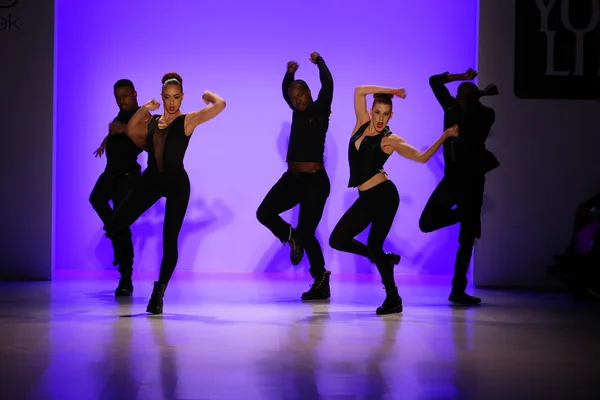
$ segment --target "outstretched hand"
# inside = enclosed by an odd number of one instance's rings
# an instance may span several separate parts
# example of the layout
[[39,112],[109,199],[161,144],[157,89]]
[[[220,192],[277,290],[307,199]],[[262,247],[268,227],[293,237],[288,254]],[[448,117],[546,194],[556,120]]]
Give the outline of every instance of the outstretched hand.
[[464,73],[464,79],[468,81],[473,80],[479,74],[474,69],[470,68]]
[[97,150],[94,151],[94,155],[96,159],[97,158],[102,157],[105,151],[105,147],[104,146],[100,146]]
[[455,125],[449,128],[444,131],[444,135],[447,137],[458,137],[459,131],[458,125]]
[[320,57],[320,54],[317,52],[312,52],[310,55],[309,61],[310,61],[315,64],[316,64],[316,59]]
[[287,71],[290,73],[295,73],[298,69],[299,66],[297,62],[293,61],[289,61],[287,65]]
[[153,111],[157,110],[160,106],[162,104],[155,99],[153,99],[141,106],[149,111]]

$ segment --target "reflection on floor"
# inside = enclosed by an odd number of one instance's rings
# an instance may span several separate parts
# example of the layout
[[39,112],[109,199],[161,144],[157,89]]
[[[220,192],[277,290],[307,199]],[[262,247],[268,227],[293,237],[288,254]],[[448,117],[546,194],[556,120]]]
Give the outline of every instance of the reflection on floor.
[[485,303],[477,308],[454,308],[447,303],[449,277],[397,277],[405,305],[404,314],[380,317],[373,313],[385,296],[376,276],[332,276],[332,300],[308,305],[299,301],[300,293],[308,288],[308,277],[259,274],[235,275],[176,274],[165,296],[165,315],[149,316],[144,312],[154,274],[138,277],[133,298],[117,301],[112,294],[117,281],[112,273],[61,273],[51,282],[0,283],[0,399],[120,400],[145,399],[233,399],[237,400],[312,399],[597,399],[600,379],[600,323],[597,306],[576,304],[564,295],[476,290]]

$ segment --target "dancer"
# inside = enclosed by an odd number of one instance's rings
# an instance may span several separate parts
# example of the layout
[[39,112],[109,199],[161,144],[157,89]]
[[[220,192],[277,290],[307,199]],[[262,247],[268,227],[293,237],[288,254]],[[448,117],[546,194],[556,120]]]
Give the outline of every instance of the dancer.
[[456,98],[452,97],[445,84],[454,81],[471,81],[478,75],[476,71],[469,69],[465,74],[453,74],[445,73],[432,76],[429,80],[430,85],[436,98],[444,110],[444,128],[458,123],[460,133],[459,138],[445,141],[443,150],[445,167],[444,176],[430,197],[422,213],[419,223],[422,232],[431,232],[460,222],[459,246],[456,256],[450,297],[449,301],[457,304],[474,305],[480,304],[482,299],[465,294],[467,284],[467,275],[475,239],[480,238],[481,232],[480,214],[482,205],[486,173],[500,166],[493,154],[486,149],[485,143],[495,119],[495,111],[479,102],[482,96],[498,94],[496,86],[491,84],[482,91],[472,82],[464,82],[459,85]]
[[[405,158],[422,163],[427,162],[447,138],[458,134],[456,126],[446,130],[426,151],[421,152],[404,141],[401,137],[390,132],[387,124],[392,117],[392,99],[394,95],[404,99],[406,95],[405,89],[374,86],[358,86],[355,91],[354,100],[356,123],[350,140],[348,154],[350,170],[350,177],[348,187],[357,187],[359,197],[340,219],[330,236],[330,246],[337,250],[366,257],[376,264],[386,291],[386,297],[382,305],[375,310],[378,315],[402,312],[402,300],[398,293],[394,277],[394,265],[400,261],[400,256],[383,252],[383,245],[393,223],[399,204],[399,196],[396,186],[388,177],[383,168],[390,155],[395,151]],[[371,224],[367,246],[354,238],[366,229]],[[375,95],[370,113],[366,109],[366,97],[369,93]]]
[[[105,226],[113,217],[114,212],[130,192],[141,175],[141,168],[137,161],[138,156],[142,151],[126,134],[127,124],[139,108],[137,101],[137,93],[132,82],[127,79],[120,79],[114,85],[114,94],[119,110],[118,114],[109,125],[109,132],[100,146],[95,152],[95,157],[100,157],[106,152],[106,166],[104,171],[98,179],[91,193],[89,200],[92,206],[99,216]],[[132,283],[133,261],[133,246],[130,233],[129,238],[122,243],[127,250],[126,254],[131,257],[118,259],[115,251],[113,265],[119,264],[120,280],[115,292],[115,296],[131,296],[134,288]],[[112,209],[109,201],[112,201]],[[113,251],[115,247],[113,242]]]
[[[199,111],[183,114],[180,109],[184,96],[181,76],[176,73],[166,73],[162,80],[162,97],[164,111],[162,115],[151,115],[151,111],[157,110],[160,106],[159,102],[153,99],[142,106],[131,119],[127,127],[127,135],[141,148],[145,148],[148,153],[148,167],[143,173],[139,182],[124,202],[117,210],[113,219],[106,228],[109,235],[122,244],[130,237],[129,227],[161,197],[166,197],[166,206],[163,230],[163,255],[158,282],[155,280],[152,295],[147,307],[147,312],[160,315],[163,310],[163,297],[167,286],[176,266],[178,258],[178,238],[189,201],[190,191],[190,182],[183,163],[184,156],[191,136],[197,126],[217,116],[225,107],[226,103],[222,98],[206,90],[201,98],[208,106]],[[119,256],[128,259],[127,248],[120,247]]]
[[[310,290],[302,294],[302,300],[328,299],[330,295],[329,283],[330,271],[325,270],[325,263],[321,247],[315,235],[316,230],[321,219],[326,202],[330,192],[330,182],[323,163],[326,134],[328,129],[333,95],[333,78],[324,60],[317,52],[310,53],[310,61],[318,66],[321,84],[321,88],[317,100],[313,101],[311,91],[304,80],[294,80],[298,65],[295,61],[289,61],[282,85],[283,97],[293,111],[292,124],[286,160],[289,168],[270,190],[258,208],[257,219],[265,226],[283,243],[289,243],[291,250],[291,263],[298,266],[306,252],[310,265],[310,273],[314,280]],[[278,215],[299,204],[300,208],[297,228],[295,229]]]

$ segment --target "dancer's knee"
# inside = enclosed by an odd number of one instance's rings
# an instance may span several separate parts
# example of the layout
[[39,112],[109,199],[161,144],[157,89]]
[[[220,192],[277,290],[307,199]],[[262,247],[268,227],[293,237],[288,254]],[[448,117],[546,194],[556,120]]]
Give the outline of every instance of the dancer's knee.
[[420,218],[419,221],[419,229],[424,233],[429,233],[434,231],[435,230],[431,219],[427,214],[423,213]]
[[95,209],[99,208],[102,204],[103,202],[102,196],[99,195],[94,192],[90,193],[89,202],[92,206]]
[[259,206],[256,212],[256,217],[259,222],[264,225],[268,223],[268,222],[272,217],[272,212],[266,207],[262,205],[260,206]]
[[330,247],[336,250],[340,250],[345,247],[344,245],[348,240],[348,239],[341,231],[333,229],[335,230],[331,233],[329,240],[329,243]]

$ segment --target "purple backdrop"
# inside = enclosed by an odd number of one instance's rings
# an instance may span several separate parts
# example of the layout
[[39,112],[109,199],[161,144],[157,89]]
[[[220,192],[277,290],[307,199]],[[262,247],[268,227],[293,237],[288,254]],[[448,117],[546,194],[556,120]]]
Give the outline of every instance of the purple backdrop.
[[[409,96],[406,101],[395,100],[395,115],[389,126],[418,148],[426,148],[442,131],[442,111],[428,87],[428,76],[447,70],[461,72],[476,65],[478,0],[454,2],[435,0],[412,2],[384,0],[371,7],[364,2],[309,0],[284,4],[277,0],[201,2],[192,0],[170,1],[123,1],[83,2],[76,0],[57,0],[56,52],[57,56],[55,168],[55,266],[61,269],[112,269],[110,244],[101,231],[102,224],[88,202],[89,194],[106,161],[92,155],[106,133],[108,123],[118,112],[111,89],[116,79],[131,78],[137,86],[139,104],[160,95],[160,78],[167,71],[177,71],[183,76],[185,93],[183,112],[202,108],[201,93],[208,88],[227,99],[228,108],[214,120],[199,127],[193,135],[185,161],[192,185],[190,204],[180,239],[179,270],[252,272],[257,271],[305,271],[306,259],[299,267],[290,266],[287,250],[254,218],[257,206],[285,169],[284,158],[292,114],[280,95],[280,87],[287,61],[296,60],[301,64],[297,76],[307,81],[316,95],[320,87],[317,67],[308,61],[310,51],[319,51],[331,69],[335,82],[333,109],[326,148],[326,163],[333,186],[319,231],[328,267],[333,271],[376,273],[370,262],[333,251],[328,245],[329,232],[356,197],[356,191],[346,188],[348,176],[346,149],[354,122],[353,87],[366,84],[406,87]],[[393,156],[386,169],[401,191],[401,205],[385,250],[403,254],[400,273],[450,273],[457,244],[456,227],[425,235],[418,230],[418,219],[425,202],[442,175],[441,151],[426,166]],[[161,200],[132,227],[136,251],[136,270],[157,270],[160,262],[163,204]],[[297,210],[291,210],[285,217],[297,218]],[[145,154],[140,159],[145,169]]]

